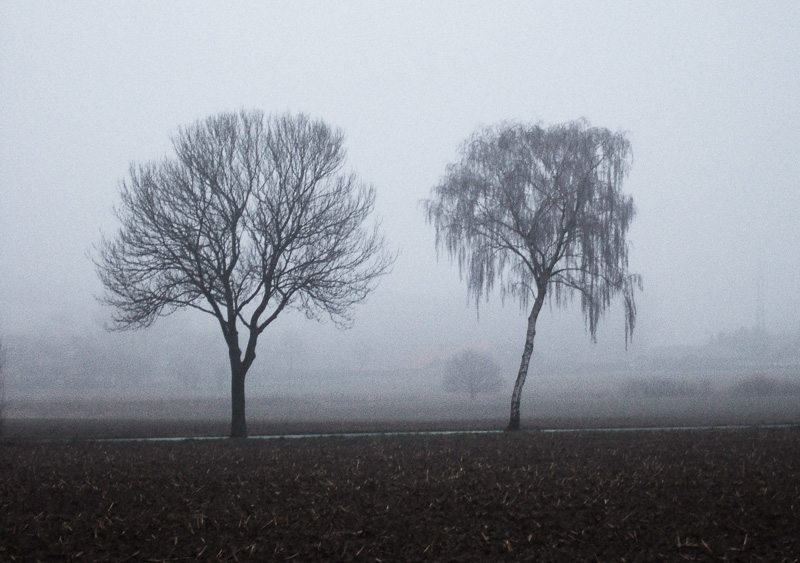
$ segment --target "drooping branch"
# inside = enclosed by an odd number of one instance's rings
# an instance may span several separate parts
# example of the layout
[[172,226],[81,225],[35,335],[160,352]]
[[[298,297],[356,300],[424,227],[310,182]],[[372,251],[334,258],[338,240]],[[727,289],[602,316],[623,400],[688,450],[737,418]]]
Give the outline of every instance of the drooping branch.
[[436,228],[436,245],[456,261],[477,305],[498,281],[502,296],[515,297],[524,309],[541,287],[553,286],[549,294],[559,304],[574,292],[579,293],[589,332],[594,339],[598,320],[614,295],[622,295],[626,313],[626,344],[635,324],[634,288],[641,285],[640,277],[628,275],[628,247],[626,235],[635,212],[631,198],[621,193],[620,187],[629,167],[630,146],[624,135],[589,126],[584,120],[551,127],[505,124],[480,131],[462,146],[460,162],[448,166],[444,179],[432,190],[433,197],[425,202],[426,219]]

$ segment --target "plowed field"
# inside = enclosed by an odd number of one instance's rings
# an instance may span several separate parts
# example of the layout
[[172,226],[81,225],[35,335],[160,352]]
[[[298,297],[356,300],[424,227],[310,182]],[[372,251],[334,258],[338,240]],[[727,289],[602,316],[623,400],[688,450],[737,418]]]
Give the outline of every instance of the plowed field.
[[232,441],[206,440],[163,442],[0,442],[0,560],[43,561],[535,561],[800,561],[800,430],[791,427],[767,429],[485,434],[370,436]]

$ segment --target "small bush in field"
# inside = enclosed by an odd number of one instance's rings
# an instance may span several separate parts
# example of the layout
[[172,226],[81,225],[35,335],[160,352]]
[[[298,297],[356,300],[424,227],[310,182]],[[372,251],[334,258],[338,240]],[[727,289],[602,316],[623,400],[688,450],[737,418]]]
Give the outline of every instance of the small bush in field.
[[444,379],[445,391],[468,394],[473,401],[480,393],[495,393],[500,390],[502,381],[499,375],[501,369],[489,356],[473,350],[469,350],[453,356],[447,363]]

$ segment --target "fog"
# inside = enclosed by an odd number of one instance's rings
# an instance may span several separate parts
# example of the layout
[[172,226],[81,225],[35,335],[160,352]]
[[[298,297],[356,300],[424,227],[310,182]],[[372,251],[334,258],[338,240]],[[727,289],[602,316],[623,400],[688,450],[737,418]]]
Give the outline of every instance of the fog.
[[[505,406],[522,351],[526,317],[516,304],[494,295],[476,311],[454,265],[435,253],[433,229],[425,224],[420,204],[457,156],[458,145],[479,127],[507,120],[550,124],[585,117],[594,125],[627,132],[633,148],[633,168],[622,189],[633,196],[638,212],[631,231],[631,270],[643,276],[634,341],[625,349],[622,308],[612,308],[602,321],[596,345],[589,341],[578,306],[548,309],[540,318],[527,398],[536,394],[623,389],[629,380],[646,376],[724,387],[760,374],[796,382],[800,358],[800,5],[795,2],[564,3],[560,2],[218,2],[0,2],[0,335],[9,351],[7,392],[8,397],[227,397],[229,389],[224,342],[213,318],[195,311],[179,312],[143,332],[108,333],[111,311],[96,302],[102,290],[89,257],[102,232],[115,233],[112,209],[129,164],[163,158],[178,127],[223,111],[257,108],[269,112],[305,112],[345,131],[349,167],[377,189],[376,212],[399,259],[368,301],[357,308],[355,326],[346,332],[289,311],[265,331],[247,386],[249,397],[322,394],[410,397],[441,393],[444,361],[467,348],[489,353],[502,368],[507,385],[497,400]],[[756,351],[728,343],[734,339],[769,343]]]

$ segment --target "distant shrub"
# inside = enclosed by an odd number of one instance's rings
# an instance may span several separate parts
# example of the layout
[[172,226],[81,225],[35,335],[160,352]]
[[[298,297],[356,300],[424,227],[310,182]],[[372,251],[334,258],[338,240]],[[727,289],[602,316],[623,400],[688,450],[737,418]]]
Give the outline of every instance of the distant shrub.
[[502,381],[499,375],[501,369],[489,356],[473,350],[469,350],[459,354],[455,355],[447,362],[444,377],[444,387],[447,392],[466,393],[474,400],[478,394],[487,393],[495,393],[500,390]]
[[622,384],[622,391],[626,396],[654,398],[681,397],[697,396],[706,394],[710,391],[708,385],[699,383],[682,381],[661,377],[653,378],[631,379]]
[[729,390],[732,395],[753,397],[760,396],[800,395],[800,381],[790,381],[761,374],[757,374],[748,377],[732,385]]

